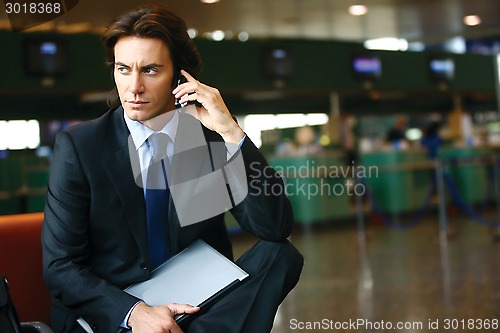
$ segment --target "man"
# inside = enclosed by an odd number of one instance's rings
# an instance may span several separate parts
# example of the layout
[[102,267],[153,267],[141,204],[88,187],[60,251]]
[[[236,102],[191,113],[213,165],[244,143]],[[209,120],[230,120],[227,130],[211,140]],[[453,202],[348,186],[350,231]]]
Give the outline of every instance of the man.
[[[48,187],[42,238],[45,280],[52,294],[52,326],[56,332],[83,332],[76,320],[81,317],[89,323],[94,332],[117,332],[122,328],[131,328],[133,332],[183,332],[173,319],[174,315],[182,313],[195,314],[198,308],[183,304],[168,304],[152,307],[122,290],[130,284],[146,280],[157,265],[154,258],[158,253],[150,248],[154,235],[147,234],[153,219],[149,217],[152,210],[166,207],[167,218],[160,224],[167,227],[165,258],[180,251],[200,238],[229,258],[233,256],[223,214],[209,215],[202,221],[183,223],[172,195],[165,200],[165,205],[148,206],[148,190],[140,186],[142,175],[137,176],[135,160],[143,171],[151,161],[149,139],[161,132],[168,136],[166,149],[174,167],[177,160],[176,147],[194,135],[180,127],[186,117],[203,124],[201,134],[206,143],[208,163],[197,159],[190,164],[219,165],[241,156],[246,172],[239,180],[248,185],[248,195],[237,201],[231,211],[242,228],[262,239],[239,259],[236,263],[251,275],[247,281],[224,297],[204,313],[199,313],[185,330],[189,332],[270,332],[277,307],[298,281],[303,263],[302,255],[286,240],[292,230],[293,214],[290,204],[284,193],[282,180],[269,166],[262,155],[234,120],[217,90],[196,80],[200,66],[199,56],[186,31],[185,23],[173,13],[159,6],[143,6],[121,16],[113,22],[103,37],[108,61],[112,64],[119,104],[99,118],[59,133],[56,140]],[[176,98],[182,105],[197,101],[200,105],[192,113],[198,120],[173,110]],[[236,145],[237,152],[220,151],[219,147]],[[179,75],[188,81],[177,86]]]

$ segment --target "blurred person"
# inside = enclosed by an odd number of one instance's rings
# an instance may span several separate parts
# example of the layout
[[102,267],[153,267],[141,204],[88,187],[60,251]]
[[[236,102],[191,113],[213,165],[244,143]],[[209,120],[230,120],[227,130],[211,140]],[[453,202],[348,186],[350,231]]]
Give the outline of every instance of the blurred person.
[[279,157],[292,156],[297,155],[297,148],[295,144],[292,140],[288,138],[284,138],[284,139],[277,142],[275,146],[275,155]]
[[311,126],[302,126],[295,130],[294,138],[297,145],[297,155],[314,155],[320,153],[322,149],[321,145],[317,142],[316,138],[316,134]]
[[423,137],[421,141],[421,145],[426,148],[429,159],[433,160],[437,158],[438,151],[443,142],[439,134],[439,130],[441,126],[439,122],[435,121],[430,123],[426,129]]
[[388,130],[386,137],[386,141],[390,144],[392,148],[396,150],[405,149],[409,147],[405,134],[406,126],[406,117],[402,116],[398,116],[393,127]]
[[[187,226],[182,226],[171,196],[155,206],[148,206],[147,189],[139,187],[130,162],[135,159],[141,163],[141,171],[152,158],[148,139],[162,132],[169,137],[163,154],[195,135],[177,128],[182,121],[202,122],[202,137],[213,161],[194,160],[183,167],[211,162],[220,166],[241,154],[246,173],[240,181],[248,185],[248,195],[230,210],[243,229],[258,237],[259,241],[235,262],[251,275],[243,284],[222,298],[207,311],[196,315],[185,331],[190,332],[270,332],[279,305],[298,281],[304,259],[287,239],[293,227],[293,210],[283,190],[279,194],[266,192],[264,186],[283,186],[282,180],[232,117],[218,90],[197,80],[201,62],[197,50],[188,35],[184,21],[169,10],[157,5],[144,5],[119,16],[102,36],[108,62],[112,65],[116,90],[111,109],[99,118],[61,131],[57,134],[47,192],[42,234],[44,277],[52,297],[52,327],[57,332],[84,332],[76,321],[80,317],[86,320],[94,332],[112,333],[128,327],[133,332],[161,332],[178,333],[183,331],[173,319],[176,314],[196,314],[200,309],[186,304],[166,304],[162,306],[151,306],[122,290],[128,285],[147,280],[158,265],[157,256],[166,260],[200,238],[233,261],[232,247],[224,221],[224,213]],[[158,222],[169,231],[164,236],[164,252],[160,253],[152,249],[152,236],[148,233],[149,223]],[[175,98],[182,106],[191,101],[199,103],[189,121],[174,110]],[[150,210],[168,207],[168,217],[161,219],[150,218]],[[179,284],[168,288],[190,288],[182,284],[184,278],[179,275]],[[225,151],[228,144],[236,145],[236,151]],[[165,167],[175,166],[177,155],[173,154],[172,164]],[[187,79],[185,83],[178,84],[181,75]],[[214,159],[223,155],[223,161]]]
[[356,140],[355,133],[356,120],[354,116],[346,114],[341,114],[340,133],[341,131],[341,145],[342,149],[345,159],[347,165],[356,165],[358,161],[358,156]]

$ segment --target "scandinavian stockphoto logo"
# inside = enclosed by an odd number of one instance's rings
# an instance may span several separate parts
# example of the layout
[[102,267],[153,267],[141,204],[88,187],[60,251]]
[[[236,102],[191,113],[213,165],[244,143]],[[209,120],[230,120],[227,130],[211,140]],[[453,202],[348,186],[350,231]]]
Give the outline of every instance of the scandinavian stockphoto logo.
[[4,0],[4,10],[8,17],[12,32],[16,32],[23,31],[53,20],[63,15],[72,9],[78,4],[79,0],[44,0],[30,1]]
[[157,158],[154,149],[157,143],[152,143],[152,165],[141,168],[133,139],[129,135],[129,149],[133,173],[137,184],[144,188],[166,188],[164,180],[162,185],[152,184],[147,180],[149,171],[154,168],[155,159],[169,164],[165,167],[167,182],[179,221],[182,227],[197,223],[225,212],[241,202],[248,195],[247,177],[242,155],[238,152],[228,159],[228,151],[236,151],[236,147],[229,147],[223,142],[206,142],[201,123],[191,115],[187,114],[185,109],[195,106],[189,106],[175,111],[174,117],[170,120],[172,113],[161,115],[152,120],[156,122],[151,128],[163,128],[166,123],[170,121],[173,127],[176,123],[175,144],[171,145],[166,144],[167,156]]

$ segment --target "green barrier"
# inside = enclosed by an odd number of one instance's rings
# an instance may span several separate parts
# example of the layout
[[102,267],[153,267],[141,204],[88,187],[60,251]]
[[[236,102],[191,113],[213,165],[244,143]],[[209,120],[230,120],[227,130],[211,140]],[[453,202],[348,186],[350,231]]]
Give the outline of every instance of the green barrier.
[[395,214],[417,210],[422,207],[431,188],[433,179],[433,171],[432,166],[428,162],[425,153],[421,151],[384,151],[382,152],[367,153],[360,156],[360,164],[367,169],[377,167],[378,174],[372,172],[370,177],[364,179],[371,192],[373,199],[382,211]]
[[349,173],[343,159],[337,156],[327,155],[325,156],[308,156],[278,157],[270,158],[269,162],[283,178],[285,183],[285,192],[288,196],[294,210],[295,219],[297,223],[312,223],[343,218],[352,215],[350,207],[350,198],[349,194],[351,190],[346,184],[347,179],[343,177],[342,172]]
[[419,152],[415,152],[409,155],[409,163],[415,167],[411,168],[412,182],[411,186],[412,190],[413,205],[412,210],[418,210],[422,208],[432,189],[432,185],[435,181],[435,165],[429,161],[427,154]]
[[20,151],[0,160],[0,215],[14,214],[28,212],[38,212],[43,211],[45,203],[45,192],[48,176],[48,172],[49,164],[47,159],[35,156],[30,152],[24,152]]
[[49,170],[46,168],[34,168],[30,170],[28,169],[26,174],[27,182],[28,189],[26,195],[26,212],[40,212],[44,210],[45,203],[45,199],[46,187],[48,182],[49,174]]
[[17,197],[13,197],[5,193],[0,193],[0,215],[5,215],[16,214],[20,212],[20,203]]
[[[493,150],[486,148],[446,148],[439,151],[438,157],[448,162],[447,169],[453,182],[455,183],[459,193],[465,202],[469,204],[474,204],[483,202],[487,199],[490,179],[490,166],[481,161],[474,161],[474,158],[489,157],[493,155]],[[450,160],[453,160],[454,164],[450,164]],[[490,194],[494,195],[494,191]]]
[[0,215],[6,215],[19,213],[20,209],[20,203],[17,197],[14,196],[11,190],[11,185],[10,187],[11,180],[9,176],[8,167],[8,159],[0,159]]

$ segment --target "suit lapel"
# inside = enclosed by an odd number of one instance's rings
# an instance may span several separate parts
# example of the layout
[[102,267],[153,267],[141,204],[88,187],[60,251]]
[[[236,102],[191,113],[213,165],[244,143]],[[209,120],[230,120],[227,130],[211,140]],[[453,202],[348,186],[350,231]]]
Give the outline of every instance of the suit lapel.
[[[137,162],[137,156],[129,154],[129,146],[128,144],[129,132],[123,117],[123,110],[120,106],[114,113],[108,134],[102,150],[102,164],[113,184],[123,206],[128,224],[144,259],[147,263],[147,228],[145,207],[143,190],[135,181],[132,165]],[[136,159],[131,161],[131,156]]]

